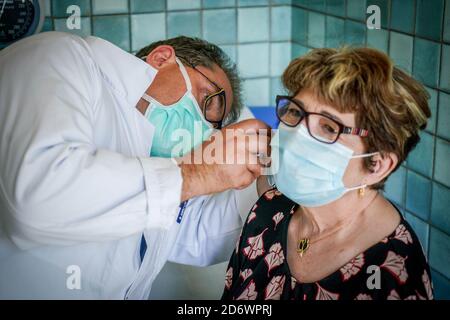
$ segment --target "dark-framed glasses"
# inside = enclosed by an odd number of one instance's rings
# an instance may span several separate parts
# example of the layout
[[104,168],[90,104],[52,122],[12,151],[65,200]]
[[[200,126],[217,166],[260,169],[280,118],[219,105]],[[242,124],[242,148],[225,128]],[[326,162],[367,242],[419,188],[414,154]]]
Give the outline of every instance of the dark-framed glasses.
[[336,142],[341,134],[357,135],[361,137],[365,137],[368,136],[368,130],[346,126],[329,116],[321,113],[308,112],[305,110],[302,102],[290,96],[282,96],[280,95],[276,97],[276,113],[279,120],[284,124],[290,127],[295,127],[300,124],[303,119],[305,119],[306,126],[309,133],[313,138],[323,143],[332,144]]
[[207,95],[203,103],[202,110],[204,116],[206,120],[212,124],[217,129],[221,129],[225,115],[226,107],[226,94],[224,89],[218,86],[215,82],[211,80],[193,64],[189,64],[191,68],[192,68],[202,75],[206,79],[218,90],[208,95]]

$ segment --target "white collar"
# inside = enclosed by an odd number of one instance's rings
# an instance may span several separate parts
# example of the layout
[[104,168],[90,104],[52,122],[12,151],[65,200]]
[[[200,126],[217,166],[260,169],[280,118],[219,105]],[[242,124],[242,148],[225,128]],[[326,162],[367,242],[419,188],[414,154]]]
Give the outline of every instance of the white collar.
[[131,107],[135,108],[139,100],[145,92],[157,74],[157,70],[142,60],[103,39],[91,36],[84,38],[93,52],[93,58],[100,68],[103,75],[106,79],[114,88],[118,92],[123,96]]

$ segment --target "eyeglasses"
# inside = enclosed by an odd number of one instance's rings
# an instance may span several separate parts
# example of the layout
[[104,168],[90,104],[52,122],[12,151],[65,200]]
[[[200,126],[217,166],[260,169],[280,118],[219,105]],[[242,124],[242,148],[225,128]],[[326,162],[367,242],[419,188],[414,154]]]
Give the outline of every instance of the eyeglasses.
[[368,136],[368,130],[357,128],[348,127],[339,122],[331,117],[324,114],[304,111],[303,103],[289,96],[276,96],[276,113],[279,120],[286,125],[290,127],[296,127],[304,118],[305,120],[307,129],[312,138],[324,143],[331,144],[336,142],[341,134],[349,134],[364,137]]
[[214,81],[210,80],[207,76],[198,69],[192,64],[188,64],[199,73],[213,85],[217,90],[217,91],[209,95],[207,95],[204,101],[202,111],[204,116],[207,121],[213,124],[214,128],[221,129],[223,121],[225,115],[226,105],[226,97],[225,90],[217,85]]

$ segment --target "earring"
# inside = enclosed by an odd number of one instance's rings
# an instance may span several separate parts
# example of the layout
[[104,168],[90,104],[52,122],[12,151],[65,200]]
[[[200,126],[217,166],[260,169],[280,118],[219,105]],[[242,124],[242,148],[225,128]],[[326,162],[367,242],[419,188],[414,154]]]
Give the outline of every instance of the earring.
[[358,189],[358,196],[361,198],[363,198],[365,194],[365,186],[362,187]]

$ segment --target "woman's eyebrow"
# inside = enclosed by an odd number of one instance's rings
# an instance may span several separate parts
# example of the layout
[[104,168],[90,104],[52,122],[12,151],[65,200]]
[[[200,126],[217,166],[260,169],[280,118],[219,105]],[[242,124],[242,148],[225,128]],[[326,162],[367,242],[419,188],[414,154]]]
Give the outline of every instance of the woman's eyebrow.
[[341,123],[343,123],[343,121],[338,117],[326,111],[324,111],[320,112],[320,113],[325,115]]
[[[343,122],[340,118],[333,114],[327,111],[321,111],[317,113],[319,113],[327,116],[341,123],[343,123]],[[294,99],[306,110],[304,111],[310,112],[307,110],[310,110],[309,106],[306,105],[303,101],[299,99]]]

